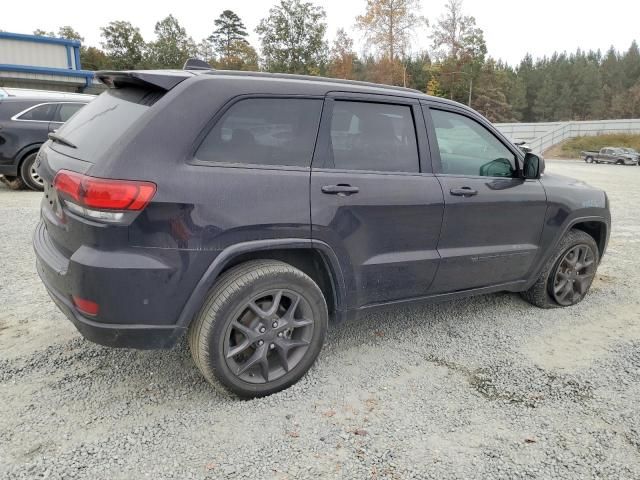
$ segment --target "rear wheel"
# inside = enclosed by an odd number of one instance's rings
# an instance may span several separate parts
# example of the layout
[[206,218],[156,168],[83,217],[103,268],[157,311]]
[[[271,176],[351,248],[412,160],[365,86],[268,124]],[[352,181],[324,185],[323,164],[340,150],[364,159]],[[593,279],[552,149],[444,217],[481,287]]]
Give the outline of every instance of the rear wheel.
[[223,275],[211,292],[200,313],[189,328],[189,344],[195,363],[210,383],[220,385],[242,397],[256,397],[268,395],[289,387],[299,380],[313,364],[322,347],[327,329],[328,317],[326,302],[318,285],[303,272],[283,262],[265,260],[248,262],[233,268]]
[[586,157],[585,160],[586,163],[593,163],[594,159],[593,161],[593,157]]
[[20,169],[20,176],[25,185],[32,190],[41,191],[44,189],[44,182],[36,170],[35,165],[35,160],[37,155],[37,151],[28,155],[22,162]]
[[528,290],[522,293],[523,298],[535,305],[542,308],[552,308],[569,306],[579,303],[586,295],[595,276],[599,260],[599,251],[596,243],[590,235],[580,230],[570,230],[560,242],[550,260],[548,261],[535,284]]
[[624,165],[624,161],[622,160],[617,160],[616,163],[618,165]]

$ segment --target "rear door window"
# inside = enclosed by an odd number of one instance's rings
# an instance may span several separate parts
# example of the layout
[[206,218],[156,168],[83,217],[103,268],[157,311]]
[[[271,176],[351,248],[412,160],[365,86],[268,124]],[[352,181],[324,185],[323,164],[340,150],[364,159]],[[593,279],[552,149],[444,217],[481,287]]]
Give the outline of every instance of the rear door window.
[[334,167],[338,169],[398,172],[408,172],[413,173],[419,171],[419,155],[411,106],[355,101],[336,101],[332,112],[330,136]]
[[250,98],[239,101],[230,107],[216,123],[196,152],[196,158],[202,162],[306,167],[310,166],[316,139],[323,100],[317,99],[287,98]]
[[48,122],[53,120],[57,108],[57,104],[53,103],[48,104],[44,104],[36,106],[25,112],[16,119],[22,120],[31,121],[43,121]]

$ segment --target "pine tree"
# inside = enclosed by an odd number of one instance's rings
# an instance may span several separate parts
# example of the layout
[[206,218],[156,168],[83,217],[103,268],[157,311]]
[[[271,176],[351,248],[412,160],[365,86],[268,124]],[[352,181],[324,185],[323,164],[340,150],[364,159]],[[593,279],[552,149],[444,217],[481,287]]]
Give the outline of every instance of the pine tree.
[[245,37],[249,36],[245,26],[238,15],[230,10],[226,10],[213,22],[216,28],[213,33],[209,38],[214,48],[215,52],[220,58],[223,63],[226,59],[234,56],[248,43]]

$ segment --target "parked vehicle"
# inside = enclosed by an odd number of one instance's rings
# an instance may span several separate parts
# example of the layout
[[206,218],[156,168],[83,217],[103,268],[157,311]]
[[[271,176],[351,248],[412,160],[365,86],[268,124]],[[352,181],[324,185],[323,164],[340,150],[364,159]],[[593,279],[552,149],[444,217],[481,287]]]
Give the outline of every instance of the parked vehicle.
[[632,148],[628,148],[624,147],[620,149],[628,155],[632,156],[636,161],[639,166],[640,164],[640,152],[639,152]]
[[605,147],[598,152],[594,151],[583,151],[581,153],[586,163],[609,163],[623,165],[638,165],[638,159],[636,155],[626,152],[623,148]]
[[533,150],[529,144],[525,141],[520,141],[514,143],[524,154],[529,153],[531,153]]
[[40,150],[37,169],[45,184],[40,222],[34,236],[38,271],[53,300],[87,339],[115,347],[169,348],[186,333],[196,365],[208,380],[244,397],[267,395],[291,386],[312,366],[322,347],[330,318],[342,321],[383,306],[450,299],[498,291],[521,292],[525,299],[541,308],[566,307],[580,302],[587,293],[609,240],[610,218],[607,194],[578,181],[544,173],[543,157],[523,153],[478,113],[460,104],[407,89],[349,81],[276,74],[221,71],[132,71],[96,73],[109,89],[72,118]]
[[14,89],[4,88],[4,96],[0,96],[0,175],[4,175],[11,185],[19,186],[23,184],[34,190],[43,190],[43,184],[34,167],[34,163],[38,149],[47,139],[48,134],[58,128],[77,111],[95,97],[90,95],[55,92],[32,91],[21,89]]

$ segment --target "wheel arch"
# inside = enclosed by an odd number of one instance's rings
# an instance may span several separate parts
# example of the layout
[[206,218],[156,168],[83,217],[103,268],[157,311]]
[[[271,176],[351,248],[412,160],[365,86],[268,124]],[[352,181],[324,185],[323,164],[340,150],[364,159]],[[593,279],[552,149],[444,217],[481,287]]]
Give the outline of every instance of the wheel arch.
[[230,246],[220,252],[208,268],[192,292],[183,309],[177,322],[177,326],[186,329],[200,309],[208,293],[222,274],[231,268],[247,261],[261,259],[280,260],[299,269],[311,277],[319,286],[325,296],[330,313],[334,313],[337,317],[341,317],[345,308],[345,284],[337,257],[331,248],[327,244],[309,239],[275,239],[244,242]]
[[[530,271],[528,279],[523,286],[524,290],[530,288],[536,281],[549,258],[552,256],[555,249],[565,235],[572,229],[576,229],[581,230],[590,235],[595,241],[598,247],[600,260],[602,259],[607,247],[610,231],[610,221],[608,217],[597,215],[579,216],[567,221],[561,226],[559,226],[552,240],[548,244],[541,255],[536,262],[536,266]],[[606,200],[607,204],[608,209],[608,200]]]
[[575,229],[583,231],[591,236],[595,241],[598,246],[599,253],[599,257],[602,258],[605,252],[608,238],[608,226],[604,219],[595,219],[593,220],[578,220],[571,224],[567,231],[570,229]]
[[21,165],[28,156],[34,153],[37,153],[43,144],[44,143],[37,143],[33,144],[23,147],[15,157],[19,159],[16,163],[19,172]]

